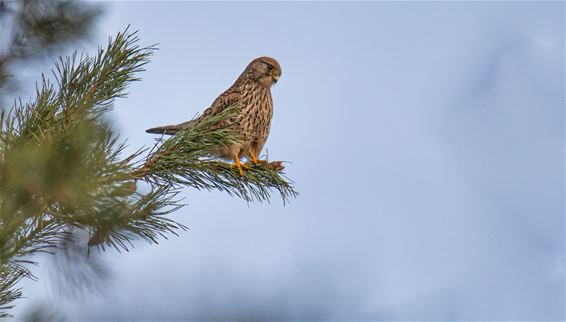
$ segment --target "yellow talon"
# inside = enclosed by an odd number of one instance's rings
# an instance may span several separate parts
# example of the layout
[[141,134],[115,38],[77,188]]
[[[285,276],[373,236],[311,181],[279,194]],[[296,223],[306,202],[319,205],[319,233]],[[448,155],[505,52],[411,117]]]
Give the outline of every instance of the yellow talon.
[[258,160],[257,156],[254,153],[251,149],[247,152],[249,152],[249,157],[252,164],[267,164],[267,161],[265,160]]
[[232,170],[233,168],[237,168],[240,175],[240,176],[244,176],[243,169],[248,169],[250,168],[246,165],[241,163],[239,159],[238,155],[237,153],[234,157],[234,163],[235,164],[231,165]]

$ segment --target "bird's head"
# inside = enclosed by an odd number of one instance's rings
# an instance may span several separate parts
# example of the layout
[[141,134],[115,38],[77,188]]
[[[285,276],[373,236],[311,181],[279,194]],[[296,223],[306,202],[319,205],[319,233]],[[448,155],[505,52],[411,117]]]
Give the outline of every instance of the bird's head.
[[273,84],[277,82],[282,73],[281,67],[279,63],[273,58],[264,56],[254,59],[247,67],[244,73],[253,80],[268,88],[270,88]]

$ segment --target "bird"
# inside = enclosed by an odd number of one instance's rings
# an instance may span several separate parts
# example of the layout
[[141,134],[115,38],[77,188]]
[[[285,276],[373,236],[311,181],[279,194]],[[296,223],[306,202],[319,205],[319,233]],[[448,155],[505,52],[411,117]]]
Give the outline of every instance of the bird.
[[246,158],[254,164],[267,162],[258,158],[269,135],[273,113],[273,101],[271,93],[271,88],[279,79],[282,73],[281,66],[277,60],[271,57],[263,56],[254,59],[250,62],[234,83],[234,84],[218,96],[208,108],[196,119],[178,124],[151,128],[146,130],[147,133],[173,135],[184,129],[193,127],[210,117],[218,114],[234,104],[240,104],[241,108],[237,114],[229,120],[228,127],[237,132],[243,134],[244,139],[227,147],[220,147],[212,154],[223,159],[232,160],[240,175],[243,176],[243,169],[249,168],[240,162],[240,158]]

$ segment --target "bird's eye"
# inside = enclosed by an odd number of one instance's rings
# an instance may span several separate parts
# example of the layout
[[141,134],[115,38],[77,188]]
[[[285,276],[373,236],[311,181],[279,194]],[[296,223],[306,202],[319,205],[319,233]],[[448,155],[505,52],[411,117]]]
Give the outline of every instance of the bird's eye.
[[272,70],[273,68],[273,66],[268,64],[267,66],[268,70]]

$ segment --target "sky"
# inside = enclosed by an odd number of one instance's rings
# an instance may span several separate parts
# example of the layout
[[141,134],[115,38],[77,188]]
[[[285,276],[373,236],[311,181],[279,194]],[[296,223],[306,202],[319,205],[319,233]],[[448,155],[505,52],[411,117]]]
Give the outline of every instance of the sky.
[[218,192],[183,191],[188,206],[171,216],[191,229],[151,247],[140,241],[130,253],[108,251],[96,257],[106,277],[85,295],[61,291],[53,272],[58,267],[47,259],[38,270],[39,282],[25,281],[25,296],[14,313],[21,316],[38,306],[54,307],[70,320],[533,320],[565,320],[564,61],[564,2],[417,2],[116,2],[108,3],[91,44],[102,44],[129,24],[138,31],[143,45],[160,44],[140,82],[131,85],[128,98],[117,101],[110,117],[123,138],[128,138],[131,151],[153,144],[154,137],[144,132],[146,128],[185,121],[209,106],[217,95],[230,86],[252,58],[265,55],[277,58],[284,74],[272,90],[275,111],[266,150],[271,160],[288,160],[285,171],[302,195],[285,206],[275,195],[270,204],[248,203]]

